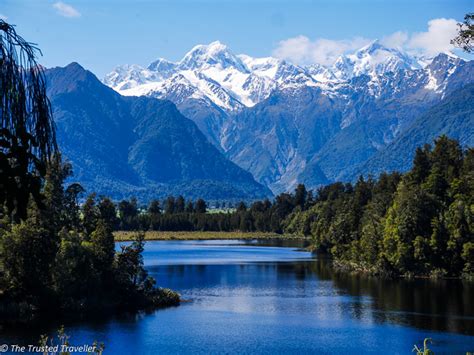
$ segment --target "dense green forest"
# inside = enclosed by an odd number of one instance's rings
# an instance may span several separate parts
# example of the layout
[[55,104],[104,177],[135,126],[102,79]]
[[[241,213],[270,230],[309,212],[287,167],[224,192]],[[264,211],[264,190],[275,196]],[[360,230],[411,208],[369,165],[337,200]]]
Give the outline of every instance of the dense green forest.
[[76,183],[64,188],[64,181],[72,172],[71,166],[63,163],[56,142],[55,129],[47,96],[43,71],[35,60],[37,49],[16,34],[14,27],[0,19],[0,245],[0,313],[3,319],[11,318],[26,321],[37,313],[63,313],[76,314],[88,311],[115,310],[119,308],[138,309],[179,303],[179,295],[169,290],[155,288],[155,280],[149,276],[143,266],[142,252],[144,247],[143,236],[138,234],[135,241],[117,253],[108,214],[112,212],[105,199],[100,205],[99,213],[90,218],[87,214],[81,216],[77,198],[83,188]]
[[[382,173],[378,179],[360,177],[356,183],[336,183],[319,188],[315,193],[306,190],[305,185],[299,185],[293,194],[284,193],[277,196],[273,202],[267,200],[254,202],[249,207],[242,201],[234,209],[226,212],[206,213],[206,204],[204,200],[187,201],[182,197],[170,197],[164,201],[153,200],[145,210],[138,207],[136,200],[119,202],[116,213],[111,213],[111,225],[120,230],[155,230],[256,231],[294,234],[311,238],[314,250],[331,255],[336,265],[347,269],[396,276],[404,275],[473,277],[474,268],[474,149],[463,150],[457,141],[443,136],[434,141],[434,148],[428,145],[417,149],[411,170],[404,174],[396,173]],[[98,209],[108,200],[104,198],[97,200],[91,195],[83,206],[85,217],[92,205]]]
[[[116,217],[112,217],[111,224],[115,226],[115,230],[127,230],[188,231],[236,231],[251,232],[255,231],[283,233],[283,219],[298,206],[303,206],[311,200],[307,198],[308,193],[303,185],[299,185],[296,195],[285,193],[276,197],[273,203],[269,200],[257,201],[247,206],[245,202],[238,203],[231,209],[215,209],[209,210],[206,202],[200,198],[196,201],[187,201],[181,196],[176,197],[170,196],[164,201],[152,200],[148,206],[139,207],[135,199],[120,201],[116,207]],[[109,199],[102,197],[98,199],[93,194],[87,198],[84,206],[95,206],[99,210],[99,205]],[[301,202],[297,201],[301,193]]]
[[416,150],[412,169],[404,175],[382,173],[378,180],[361,178],[354,184],[333,184],[319,190],[315,203],[307,211],[295,211],[285,220],[285,231],[292,233],[299,233],[311,236],[315,250],[327,251],[339,266],[352,270],[359,270],[377,274],[404,275],[472,277],[474,273],[474,149],[463,150],[457,141],[442,136],[435,141],[433,149],[428,145]]
[[137,238],[129,246],[123,246],[120,252],[116,252],[112,228],[108,221],[112,205],[109,200],[104,198],[92,220],[86,213],[82,219],[76,195],[82,190],[80,185],[74,184],[64,189],[63,180],[70,174],[71,166],[62,163],[58,154],[48,165],[40,204],[30,199],[25,219],[13,224],[9,219],[8,214],[4,213],[0,225],[0,311],[5,316],[32,315],[36,312],[45,312],[72,313],[101,310],[107,312],[121,308],[136,309],[179,303],[179,296],[172,291],[156,288],[154,279],[149,276],[143,266],[142,254],[144,246],[143,235],[137,233]]

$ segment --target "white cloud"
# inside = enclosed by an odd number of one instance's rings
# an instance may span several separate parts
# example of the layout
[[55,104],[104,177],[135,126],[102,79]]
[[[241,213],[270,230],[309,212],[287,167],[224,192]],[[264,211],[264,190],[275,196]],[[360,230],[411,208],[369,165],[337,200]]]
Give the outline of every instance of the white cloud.
[[[276,58],[287,59],[298,64],[305,64],[316,63],[324,65],[332,65],[339,56],[345,53],[351,52],[360,48],[373,40],[361,37],[357,37],[347,40],[334,40],[319,38],[312,40],[305,36],[302,35],[295,37],[280,41],[272,53]],[[451,51],[453,48],[449,41],[457,35],[457,21],[453,19],[438,18],[428,21],[428,28],[426,32],[408,33],[404,31],[398,31],[381,38],[380,42],[387,47],[400,49],[410,52],[414,52],[421,55],[432,56],[442,52]]]
[[9,18],[8,17],[2,14],[0,14],[0,19],[5,21]]
[[80,17],[81,13],[73,7],[63,2],[60,1],[53,4],[53,8],[56,10],[59,15],[64,17],[73,18]]
[[333,40],[321,38],[312,41],[308,38],[304,36],[299,36],[285,40],[279,42],[277,48],[273,51],[273,55],[279,58],[286,59],[300,64],[317,63],[324,65],[330,65],[342,54],[355,50],[369,43],[371,41],[364,38],[358,37],[348,40]]
[[408,47],[412,49],[418,50],[427,55],[434,55],[440,52],[452,51],[453,47],[450,43],[450,40],[456,36],[457,32],[457,21],[453,19],[438,18],[428,21],[428,31],[418,33],[414,33],[408,43]]
[[409,36],[407,32],[402,31],[398,31],[390,35],[383,37],[380,42],[384,45],[390,48],[394,48],[401,49],[405,46],[408,40]]

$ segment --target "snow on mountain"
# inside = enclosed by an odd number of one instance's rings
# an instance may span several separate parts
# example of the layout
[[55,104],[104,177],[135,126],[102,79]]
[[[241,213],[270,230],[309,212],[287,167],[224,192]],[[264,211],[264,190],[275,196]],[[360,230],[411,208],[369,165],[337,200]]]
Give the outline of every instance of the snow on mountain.
[[216,41],[206,45],[198,45],[188,52],[180,62],[178,66],[180,70],[204,70],[210,68],[215,68],[221,70],[230,69],[228,68],[234,69],[240,72],[247,72],[247,68],[243,64],[240,59],[229,50],[227,46],[218,41]]
[[176,69],[176,63],[171,62],[163,58],[160,58],[150,64],[147,68],[148,70],[160,73],[163,77],[168,77],[172,75]]
[[331,69],[332,72],[337,79],[348,80],[354,77],[362,75],[367,75],[373,78],[388,72],[396,72],[399,70],[409,70],[420,69],[421,66],[417,59],[406,54],[397,49],[384,47],[377,39],[369,44],[359,49],[355,53],[341,56],[337,59]]
[[118,66],[110,73],[106,75],[103,81],[106,85],[111,87],[120,92],[121,91],[136,87],[147,83],[152,82],[160,81],[163,77],[160,72],[152,71],[144,68],[138,65],[132,64],[134,65],[126,65]]
[[[366,86],[368,95],[378,96],[385,89],[381,86],[386,74],[404,71],[425,70],[427,78],[425,88],[429,90],[439,91],[446,87],[445,81],[449,74],[432,65],[433,59],[415,57],[396,49],[386,47],[376,40],[354,52],[340,56],[333,65],[328,67],[317,64],[306,66],[300,66],[273,57],[255,58],[242,54],[237,56],[225,45],[218,41],[205,45],[197,45],[192,49],[178,62],[171,62],[161,58],[153,62],[146,68],[135,65],[125,65],[117,67],[104,78],[103,82],[123,95],[134,96],[146,95],[161,98],[167,98],[178,104],[188,99],[206,100],[228,113],[238,111],[244,107],[252,107],[268,97],[276,90],[281,90],[304,86],[313,86],[318,87],[329,96],[344,95],[340,88],[361,75],[366,75],[370,78]],[[453,68],[458,64],[459,58],[447,55],[445,60],[450,60]]]
[[432,90],[438,93],[443,93],[447,86],[449,77],[451,76],[462,61],[460,58],[450,53],[442,53],[435,57],[431,62],[425,69],[428,74],[428,82],[425,87],[427,89]]
[[376,40],[360,49],[340,56],[331,66],[316,64],[303,66],[273,57],[256,58],[243,54],[236,55],[225,45],[219,42],[195,46],[180,61],[172,62],[160,57],[145,68],[135,65],[119,66],[105,77],[103,82],[125,96],[149,96],[172,101],[183,115],[192,120],[211,143],[236,164],[253,174],[256,180],[268,186],[276,193],[293,188],[297,181],[307,182],[310,187],[347,177],[352,178],[361,163],[391,143],[430,107],[467,83],[474,82],[474,64],[448,53],[429,58],[408,54],[399,49],[388,48]]

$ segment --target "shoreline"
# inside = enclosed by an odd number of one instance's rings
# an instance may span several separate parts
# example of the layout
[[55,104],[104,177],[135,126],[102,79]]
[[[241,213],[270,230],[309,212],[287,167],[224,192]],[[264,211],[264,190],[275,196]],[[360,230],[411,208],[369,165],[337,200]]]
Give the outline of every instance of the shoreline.
[[[288,234],[280,234],[268,232],[230,232],[194,231],[145,231],[145,241],[170,240],[226,240],[259,239],[266,240],[264,239],[301,240],[307,240],[307,238]],[[132,241],[135,234],[142,231],[117,231],[113,233],[115,242],[126,241]]]

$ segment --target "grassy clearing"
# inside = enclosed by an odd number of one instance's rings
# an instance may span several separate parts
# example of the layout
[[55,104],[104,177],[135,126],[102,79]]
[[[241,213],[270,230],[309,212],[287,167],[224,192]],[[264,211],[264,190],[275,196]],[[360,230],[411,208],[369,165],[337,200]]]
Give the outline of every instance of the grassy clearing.
[[[283,239],[302,239],[292,235],[285,235],[273,233],[253,232],[221,232],[199,231],[180,231],[176,232],[172,231],[147,231],[145,234],[145,240],[206,240],[229,239],[270,239],[274,238]],[[135,233],[137,232],[122,231],[114,232],[115,241],[125,241],[132,240]]]

